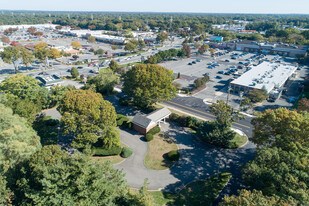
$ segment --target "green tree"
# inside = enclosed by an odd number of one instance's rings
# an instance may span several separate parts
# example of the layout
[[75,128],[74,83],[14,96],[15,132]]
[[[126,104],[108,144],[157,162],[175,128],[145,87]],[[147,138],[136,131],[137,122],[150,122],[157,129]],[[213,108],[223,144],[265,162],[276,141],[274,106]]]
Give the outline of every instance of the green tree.
[[173,76],[173,72],[164,68],[164,67],[158,65],[148,64],[139,64],[130,69],[126,74],[124,81],[124,86],[123,91],[129,95],[133,97],[135,104],[143,107],[147,107],[157,102],[160,102],[164,100],[169,100],[175,96],[176,88],[172,84]]
[[12,168],[17,164],[28,158],[31,154],[35,152],[41,148],[40,140],[35,131],[27,124],[26,120],[22,118],[17,115],[13,115],[12,109],[6,107],[2,104],[0,104],[0,148],[0,173],[2,174],[8,170]]
[[71,72],[72,77],[75,78],[79,77],[79,72],[76,67],[72,67]]
[[209,48],[209,45],[208,44],[204,44],[200,47],[203,48],[206,52]]
[[285,200],[292,198],[300,205],[306,205],[309,201],[309,183],[308,179],[309,163],[308,161],[309,149],[301,146],[299,143],[293,143],[295,151],[294,153],[275,147],[273,148],[266,147],[258,151],[253,161],[246,164],[242,169],[244,182],[251,189],[261,190],[265,196],[276,195]]
[[7,77],[0,85],[0,91],[1,91],[8,94],[12,94],[20,98],[21,99],[27,99],[44,108],[48,107],[48,89],[39,86],[37,80],[32,77],[20,74],[16,74],[18,75],[12,75],[11,77]]
[[100,48],[93,53],[96,55],[103,55],[104,54],[104,50]]
[[111,49],[114,50],[120,49],[119,48],[119,46],[117,45],[111,45]]
[[87,43],[95,43],[96,42],[96,38],[93,36],[89,36],[87,41],[89,42]]
[[222,100],[217,100],[217,103],[211,105],[210,108],[210,112],[214,114],[216,117],[216,122],[220,125],[224,125],[228,127],[231,127],[232,122],[236,121],[243,118],[243,116],[237,111],[232,109],[232,107]]
[[111,94],[113,91],[115,85],[119,83],[119,77],[116,75],[110,70],[101,70],[98,75],[97,75],[94,77],[88,79],[86,84],[85,89],[88,89],[93,86],[95,87],[95,91],[100,93],[103,94]]
[[131,42],[128,42],[125,46],[124,50],[128,51],[133,52],[136,50],[137,50],[137,46]]
[[164,32],[162,32],[158,34],[156,38],[157,41],[161,43],[165,43],[163,42],[166,41],[168,38],[168,33]]
[[[116,126],[116,114],[115,109],[110,102],[104,100],[101,94],[93,92],[89,90],[74,90],[66,93],[64,97],[62,102],[58,108],[60,113],[62,114],[61,123],[61,130],[64,135],[72,135],[74,138],[72,145],[77,148],[84,148],[88,145],[91,145],[97,142],[99,138],[104,140],[106,138],[106,131]],[[119,136],[117,138],[120,144]]]
[[19,173],[15,188],[15,198],[14,203],[17,205],[62,205],[66,206],[77,205],[124,205],[137,204],[129,201],[132,199],[128,193],[128,187],[121,171],[114,169],[109,161],[99,164],[92,161],[87,157],[80,155],[73,155],[72,157],[65,151],[61,150],[59,146],[53,145],[42,147],[42,150],[32,155],[29,161],[24,164]]
[[146,47],[146,45],[143,39],[139,39],[138,42],[138,46],[140,50],[141,50]]
[[210,48],[209,51],[211,55],[214,55],[215,54],[215,50],[212,48]]
[[45,68],[49,67],[48,66],[48,58],[52,57],[51,50],[48,48],[41,46],[43,47],[38,47],[40,48],[36,49],[35,53],[35,57],[39,59],[39,60],[45,64]]
[[248,93],[247,97],[251,100],[251,102],[255,103],[264,101],[265,99],[266,101],[267,96],[267,92],[266,92],[263,90],[253,89],[255,90],[250,90]]
[[111,60],[110,65],[109,63],[109,68],[114,72],[116,72],[119,67],[118,63],[114,60]]
[[254,118],[252,121],[253,127],[254,125],[253,136],[249,139],[258,146],[256,147],[270,146],[274,147],[275,146],[289,150],[289,148],[294,148],[290,145],[297,142],[307,147],[309,146],[309,113],[305,112],[299,113],[295,111],[291,111],[285,108],[280,108],[275,110],[267,110],[264,112],[260,113],[258,117]]
[[0,55],[2,59],[5,63],[12,64],[13,64],[13,65],[15,69],[15,73],[17,73],[18,69],[16,64],[19,58],[21,58],[20,49],[19,47],[13,47],[9,46],[11,47],[5,47],[3,52],[0,52]]
[[71,85],[65,86],[61,86],[58,85],[51,87],[49,97],[50,104],[49,102],[50,107],[53,107],[60,104],[65,94],[69,91],[76,90],[75,86]]
[[22,60],[22,62],[27,68],[29,64],[33,61],[34,57],[32,53],[25,48],[23,47],[18,48],[20,49],[20,56]]
[[30,123],[32,123],[35,119],[35,117],[41,109],[42,108],[38,105],[27,99],[20,99],[19,97],[9,94],[4,95],[0,96],[0,102],[6,106],[11,108],[13,111],[13,113],[25,118]]
[[292,206],[297,205],[295,201],[293,199],[285,200],[277,196],[265,196],[261,191],[253,190],[252,192],[244,189],[239,192],[239,196],[235,196],[235,195],[228,197],[230,196],[225,196],[220,204],[220,206],[250,206],[254,205],[259,206],[257,205],[266,206]]

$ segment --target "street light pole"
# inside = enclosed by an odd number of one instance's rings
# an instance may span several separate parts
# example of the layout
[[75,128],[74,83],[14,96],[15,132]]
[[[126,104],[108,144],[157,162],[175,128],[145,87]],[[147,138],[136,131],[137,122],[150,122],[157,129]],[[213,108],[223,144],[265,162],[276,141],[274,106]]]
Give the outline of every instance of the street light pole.
[[231,89],[229,85],[228,88],[228,92],[227,99],[226,103],[229,104],[229,99],[230,91]]
[[244,92],[242,90],[240,93],[240,103],[239,108],[241,109],[242,98],[244,94]]

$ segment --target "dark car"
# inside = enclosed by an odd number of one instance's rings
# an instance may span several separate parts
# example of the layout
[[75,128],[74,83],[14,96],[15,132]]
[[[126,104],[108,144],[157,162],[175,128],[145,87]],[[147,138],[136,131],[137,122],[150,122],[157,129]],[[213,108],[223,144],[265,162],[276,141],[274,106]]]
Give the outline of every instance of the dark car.
[[208,66],[209,69],[213,69],[215,67],[211,66]]
[[218,74],[224,74],[224,71],[218,71]]
[[77,69],[82,69],[83,67],[82,66],[78,66]]
[[228,71],[223,74],[225,75],[231,75],[231,73],[232,72]]
[[222,79],[222,77],[220,76],[216,76],[216,79]]
[[239,62],[239,64],[245,64],[243,62]]
[[196,64],[196,61],[192,61],[192,64]]
[[188,65],[192,65],[191,61],[190,63],[189,61]]
[[226,59],[225,62],[230,62],[230,60]]

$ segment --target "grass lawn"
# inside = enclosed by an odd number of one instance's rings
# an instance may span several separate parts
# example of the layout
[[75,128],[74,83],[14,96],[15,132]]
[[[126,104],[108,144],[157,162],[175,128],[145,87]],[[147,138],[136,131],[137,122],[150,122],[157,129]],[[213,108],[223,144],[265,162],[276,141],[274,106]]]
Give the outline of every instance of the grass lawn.
[[154,139],[148,143],[149,150],[146,156],[144,161],[146,166],[151,169],[158,170],[163,170],[168,168],[172,166],[174,162],[169,160],[165,157],[167,152],[168,153],[172,150],[178,150],[177,146],[171,139],[167,137],[162,133],[157,133],[159,134],[154,135]]
[[236,147],[234,148],[239,148],[239,147],[244,145],[247,141],[247,137],[245,136],[243,136],[237,133],[234,138],[235,139],[233,139],[229,142],[234,143],[236,143]]
[[[97,162],[99,163],[107,161],[111,161],[112,164],[115,164],[120,162],[124,160],[126,158],[123,158],[119,155],[115,155],[113,156],[95,156],[91,157],[92,160]],[[129,147],[123,143],[121,143],[121,147]]]
[[206,206],[210,205],[219,194],[231,177],[231,173],[219,173],[219,180],[217,179],[217,175],[212,176],[206,181],[198,181],[191,183],[184,188],[178,195],[167,192],[161,191],[148,191],[149,195],[153,198],[153,205],[157,206],[168,205],[172,205],[179,206],[177,205],[198,206],[204,205]]

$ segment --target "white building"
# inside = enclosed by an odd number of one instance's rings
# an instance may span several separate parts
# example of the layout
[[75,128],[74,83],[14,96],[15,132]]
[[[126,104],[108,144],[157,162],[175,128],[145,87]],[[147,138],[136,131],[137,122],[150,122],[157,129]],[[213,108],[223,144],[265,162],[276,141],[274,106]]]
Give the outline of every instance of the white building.
[[268,93],[275,89],[281,88],[297,69],[297,66],[277,63],[273,63],[266,61],[262,62],[262,63],[241,75],[240,77],[230,83],[231,88],[236,91],[242,91],[247,92],[253,89],[265,89]]
[[3,31],[10,28],[17,28],[21,30],[25,30],[31,27],[33,27],[39,29],[55,29],[55,27],[59,25],[55,24],[35,24],[29,25],[23,24],[25,25],[1,25],[0,27],[0,31]]

